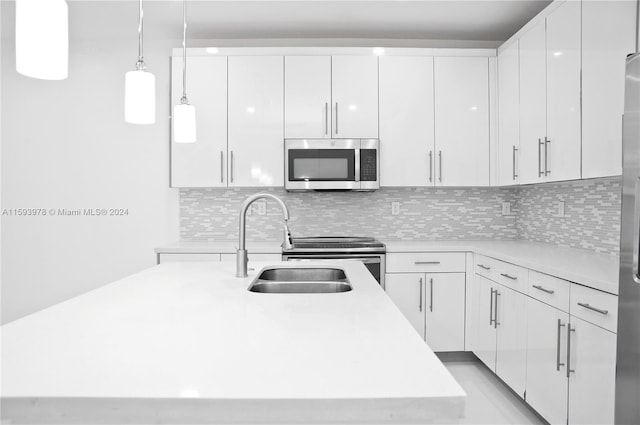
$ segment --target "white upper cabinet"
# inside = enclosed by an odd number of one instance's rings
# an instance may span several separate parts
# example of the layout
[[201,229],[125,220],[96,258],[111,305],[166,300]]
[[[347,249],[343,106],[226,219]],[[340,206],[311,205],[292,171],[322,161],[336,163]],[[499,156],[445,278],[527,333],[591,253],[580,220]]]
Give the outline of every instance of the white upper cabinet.
[[581,87],[580,79],[581,63],[581,1],[567,1],[547,17],[547,131],[544,152],[544,168],[546,180],[553,181],[579,179],[581,175]]
[[520,142],[518,179],[520,183],[524,184],[542,181],[543,174],[542,153],[546,128],[546,41],[545,24],[544,20],[533,27],[519,39],[520,99],[519,115],[520,119]]
[[622,171],[622,149],[621,118],[624,107],[624,89],[625,59],[627,55],[635,50],[635,1],[584,1],[582,5],[582,178],[591,178],[605,176],[620,175]]
[[332,61],[332,66],[333,138],[378,138],[378,56],[333,56]]
[[[196,107],[197,143],[182,144],[173,142],[173,131],[171,135],[171,187],[226,187],[227,127],[227,57],[188,57],[187,62],[188,69],[187,78],[188,100]],[[172,57],[171,96],[172,114],[174,106],[180,104],[183,76],[182,69],[183,63],[182,58]]]
[[283,102],[284,58],[280,56],[231,56],[228,60],[229,77],[228,86],[228,114],[229,186],[253,187],[258,186],[284,186],[284,125]]
[[489,60],[485,57],[435,57],[434,62],[435,127],[434,178],[437,186],[489,186],[490,169],[489,122]]
[[414,187],[434,185],[434,108],[433,85],[433,58],[422,56],[409,57],[395,56],[383,56],[379,58],[380,86],[380,126],[381,186],[410,186]]
[[519,155],[520,144],[519,123],[520,119],[519,112],[519,48],[518,39],[498,55],[498,105],[499,109],[498,162],[498,180],[500,185],[512,185],[518,183]]
[[331,117],[331,56],[286,56],[285,61],[285,138],[330,138],[332,130]]

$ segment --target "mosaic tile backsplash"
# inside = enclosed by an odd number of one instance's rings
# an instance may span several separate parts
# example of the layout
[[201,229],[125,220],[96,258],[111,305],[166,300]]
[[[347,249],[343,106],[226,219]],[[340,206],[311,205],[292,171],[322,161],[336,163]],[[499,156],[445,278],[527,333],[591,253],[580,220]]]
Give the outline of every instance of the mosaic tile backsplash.
[[[286,202],[291,212],[290,228],[294,236],[327,236],[336,235],[369,236],[390,240],[523,239],[545,242],[567,247],[580,248],[613,255],[617,254],[620,226],[620,178],[613,178],[506,188],[385,188],[373,192],[326,192],[290,193],[280,189],[192,188],[180,190],[180,226],[181,238],[187,240],[237,240],[239,208],[246,197],[259,191],[276,194]],[[247,218],[247,240],[278,240],[282,238],[281,211],[277,205],[269,200],[266,215],[260,216],[254,213]],[[565,201],[565,217],[556,217],[556,201]],[[503,202],[511,202],[512,214],[503,217],[501,206]],[[391,202],[400,202],[400,215],[391,215]]]

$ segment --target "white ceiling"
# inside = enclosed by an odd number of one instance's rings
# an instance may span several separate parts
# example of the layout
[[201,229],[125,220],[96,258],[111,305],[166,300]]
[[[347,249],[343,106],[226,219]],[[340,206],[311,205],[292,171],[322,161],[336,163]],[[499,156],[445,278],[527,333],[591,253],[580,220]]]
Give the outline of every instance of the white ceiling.
[[[546,0],[390,0],[375,1],[329,0],[251,1],[193,0],[188,2],[189,38],[196,39],[383,39],[504,41],[551,2]],[[136,36],[139,3],[135,0],[69,0],[71,38],[81,39],[129,39]],[[145,37],[149,39],[181,39],[182,2],[178,0],[145,0]],[[13,32],[14,1],[2,1],[3,37],[11,37]]]

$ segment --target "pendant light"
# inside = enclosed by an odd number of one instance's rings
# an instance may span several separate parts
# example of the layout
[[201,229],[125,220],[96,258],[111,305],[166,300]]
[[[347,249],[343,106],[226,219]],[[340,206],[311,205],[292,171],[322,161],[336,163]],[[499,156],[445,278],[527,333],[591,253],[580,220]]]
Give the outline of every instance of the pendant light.
[[183,90],[181,99],[179,104],[175,106],[173,115],[174,141],[177,143],[192,143],[196,142],[196,114],[195,107],[189,104],[186,92],[186,78],[187,74],[186,53],[186,34],[187,30],[186,9],[186,0],[183,0]]
[[138,58],[135,71],[130,71],[126,73],[125,80],[125,121],[134,124],[151,124],[155,123],[155,76],[146,70],[143,53],[143,24],[144,16],[142,0],[139,0],[139,7],[138,45],[139,51]]
[[62,80],[68,77],[68,52],[69,48],[68,27],[68,6],[65,0],[16,0],[16,25],[15,32],[16,54],[16,69],[19,73],[29,77],[47,80]]

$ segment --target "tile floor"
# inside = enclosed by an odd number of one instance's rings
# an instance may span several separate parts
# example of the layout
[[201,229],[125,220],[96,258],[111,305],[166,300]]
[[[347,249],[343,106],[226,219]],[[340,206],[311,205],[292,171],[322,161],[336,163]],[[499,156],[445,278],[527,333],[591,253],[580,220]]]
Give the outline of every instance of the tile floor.
[[446,367],[467,393],[466,410],[466,415],[461,424],[515,424],[519,425],[532,424],[540,425],[545,423],[537,416],[491,372],[479,361],[475,359],[442,359]]

